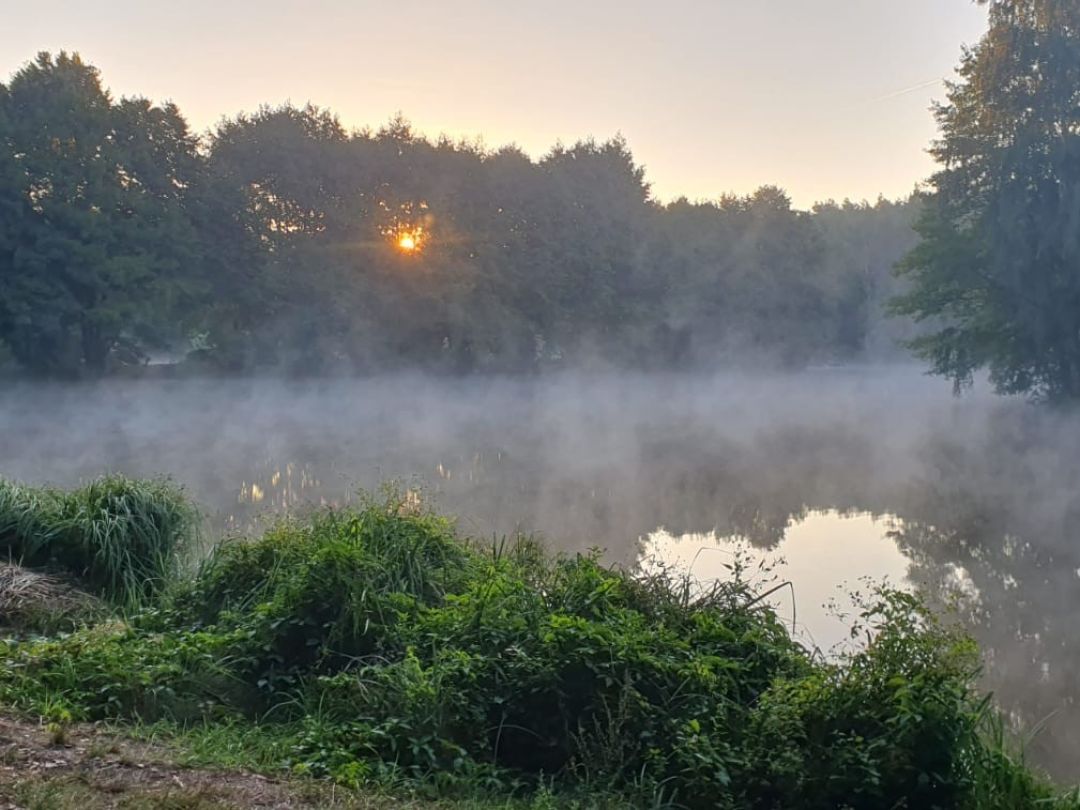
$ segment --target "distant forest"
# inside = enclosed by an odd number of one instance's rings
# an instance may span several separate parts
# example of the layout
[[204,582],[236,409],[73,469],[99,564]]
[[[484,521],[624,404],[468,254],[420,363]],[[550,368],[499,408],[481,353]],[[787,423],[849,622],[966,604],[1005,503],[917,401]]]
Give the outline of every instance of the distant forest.
[[694,369],[739,365],[795,366],[899,358],[898,340],[912,336],[912,322],[885,318],[883,303],[901,291],[891,269],[918,241],[912,227],[920,202],[822,203],[807,212],[795,210],[784,190],[768,185],[749,195],[662,204],[652,198],[644,172],[622,138],[557,146],[537,161],[513,145],[499,149],[418,135],[400,118],[377,130],[348,131],[328,110],[284,105],[224,120],[205,137],[192,133],[177,106],[109,95],[95,69],[73,54],[40,55],[0,86],[0,368],[41,376],[93,377],[151,364],[176,363],[209,372],[366,373],[405,368],[450,372],[522,372],[567,367]]

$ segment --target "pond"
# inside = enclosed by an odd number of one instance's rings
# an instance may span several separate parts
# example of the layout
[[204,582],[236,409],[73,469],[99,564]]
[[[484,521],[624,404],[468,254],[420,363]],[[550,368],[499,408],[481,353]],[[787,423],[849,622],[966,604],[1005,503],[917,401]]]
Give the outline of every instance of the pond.
[[650,534],[641,552],[641,567],[646,571],[661,569],[687,573],[698,586],[738,575],[758,593],[763,594],[801,644],[828,657],[855,648],[851,635],[852,596],[878,584],[900,589],[912,586],[908,577],[909,562],[892,537],[899,524],[898,519],[825,510],[809,514],[788,527],[782,542],[772,550],[755,547],[739,535],[721,536],[714,532],[673,535],[662,528]]
[[954,399],[949,386],[911,369],[849,368],[784,375],[569,375],[540,379],[433,379],[411,376],[332,381],[216,380],[119,381],[101,385],[10,385],[0,392],[0,476],[68,485],[104,471],[173,476],[202,505],[212,534],[254,532],[275,514],[322,503],[343,503],[391,478],[426,502],[457,517],[461,531],[480,537],[535,532],[558,551],[601,549],[613,565],[684,564],[700,579],[727,574],[735,551],[770,583],[792,582],[769,597],[803,642],[826,653],[845,641],[846,592],[864,586],[863,578],[923,589],[935,606],[951,605],[986,652],[985,685],[1020,729],[1042,728],[1028,754],[1063,780],[1080,782],[1080,680],[1080,625],[1071,618],[1080,608],[1080,419],[981,392]]

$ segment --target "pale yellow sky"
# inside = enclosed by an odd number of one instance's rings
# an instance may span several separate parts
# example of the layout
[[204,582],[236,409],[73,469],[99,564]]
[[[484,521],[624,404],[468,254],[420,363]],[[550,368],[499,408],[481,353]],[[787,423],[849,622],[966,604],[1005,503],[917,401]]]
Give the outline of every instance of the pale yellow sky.
[[932,170],[925,149],[936,131],[928,106],[943,93],[937,79],[951,75],[964,43],[975,43],[985,26],[985,12],[967,0],[551,0],[544,2],[421,0],[401,4],[363,0],[189,0],[183,4],[155,0],[52,0],[48,3],[10,3],[0,30],[0,75],[6,77],[40,50],[76,49],[100,68],[114,93],[175,100],[196,129],[263,103],[312,101],[335,110],[347,126],[380,125],[400,110],[424,133],[482,137],[490,147],[513,141],[538,157],[557,141],[624,134],[659,198],[711,198],[728,191],[747,192],[767,182],[783,186],[804,208],[817,200],[905,195]]

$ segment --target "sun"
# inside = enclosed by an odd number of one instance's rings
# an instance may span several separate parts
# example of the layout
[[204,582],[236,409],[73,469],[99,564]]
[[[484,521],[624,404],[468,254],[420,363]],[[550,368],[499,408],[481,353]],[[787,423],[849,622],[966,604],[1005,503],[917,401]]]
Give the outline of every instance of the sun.
[[387,241],[387,244],[400,253],[407,255],[418,254],[425,250],[431,236],[424,225],[417,223],[406,223],[402,222],[382,230],[382,234]]

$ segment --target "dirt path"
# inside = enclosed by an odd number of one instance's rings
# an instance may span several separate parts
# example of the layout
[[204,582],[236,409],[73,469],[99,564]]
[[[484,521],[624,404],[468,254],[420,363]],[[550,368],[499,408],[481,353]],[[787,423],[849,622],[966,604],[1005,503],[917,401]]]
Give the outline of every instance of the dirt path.
[[253,773],[185,768],[175,764],[166,746],[127,740],[91,726],[75,726],[65,731],[63,743],[56,743],[47,729],[37,724],[0,717],[0,810],[102,810],[115,808],[126,810],[205,810],[229,808],[263,810],[283,808],[345,808],[352,810],[375,808],[419,808],[427,806],[380,797],[364,798],[323,785],[274,779]]

